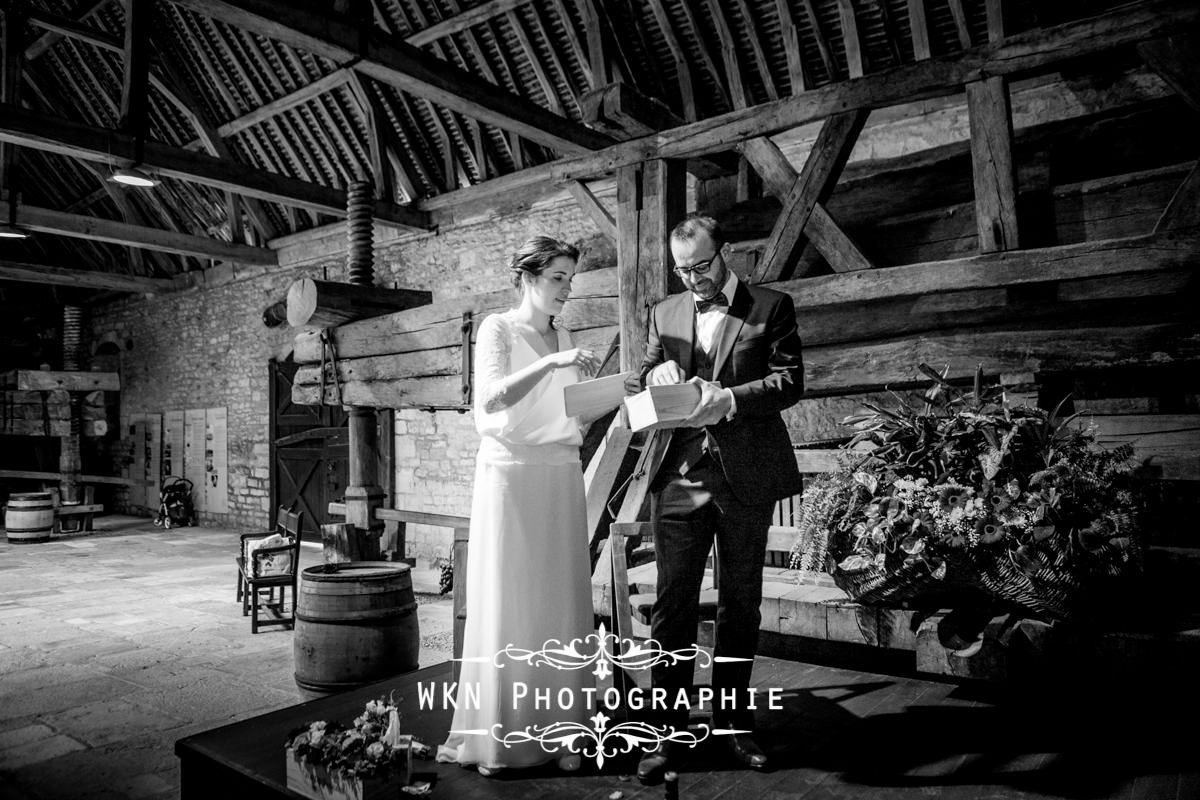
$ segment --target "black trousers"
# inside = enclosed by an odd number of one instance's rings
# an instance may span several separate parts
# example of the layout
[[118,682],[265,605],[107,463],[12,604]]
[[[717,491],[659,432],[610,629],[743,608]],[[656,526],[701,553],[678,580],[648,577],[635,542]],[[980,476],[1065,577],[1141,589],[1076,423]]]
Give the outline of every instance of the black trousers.
[[[757,649],[766,540],[774,503],[744,504],[732,494],[719,463],[706,453],[680,475],[679,466],[664,464],[652,487],[652,511],[656,526],[657,598],[652,610],[651,635],[664,650],[676,650],[696,644],[699,612],[698,600],[708,554],[715,540],[719,582],[714,656],[744,658],[748,661],[714,662],[711,687],[719,699],[722,689],[736,691],[735,703],[712,704],[714,725],[753,730],[753,712],[747,709],[753,658]],[[651,674],[653,687],[666,689],[672,707],[680,689],[692,689],[695,662],[686,659],[676,664],[655,664]],[[687,726],[688,710],[672,708],[654,713],[655,722],[681,730]]]

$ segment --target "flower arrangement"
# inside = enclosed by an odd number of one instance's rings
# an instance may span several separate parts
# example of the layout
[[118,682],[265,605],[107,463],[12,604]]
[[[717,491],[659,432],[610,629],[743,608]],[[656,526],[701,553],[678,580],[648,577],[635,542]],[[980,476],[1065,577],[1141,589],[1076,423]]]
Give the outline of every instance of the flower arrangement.
[[[399,786],[407,782],[411,774],[412,738],[400,733],[400,713],[393,699],[381,697],[366,703],[364,711],[347,727],[336,722],[316,721],[291,732],[286,741],[289,759],[289,788],[311,797],[363,797],[362,784],[367,781],[395,783]],[[295,766],[303,767],[303,776],[296,770]]]
[[949,588],[981,590],[1044,616],[1068,616],[1084,592],[1103,578],[1129,575],[1140,567],[1139,520],[1142,502],[1132,478],[1132,448],[1100,449],[1092,431],[1072,424],[1076,417],[1024,406],[1009,407],[999,386],[985,386],[979,372],[972,391],[961,390],[925,364],[919,367],[935,384],[917,403],[893,393],[899,402],[895,410],[866,403],[870,413],[847,418],[859,431],[844,448],[843,471],[822,478],[809,487],[803,499],[792,566],[812,569],[827,547],[835,580],[859,602],[897,601],[942,594]]

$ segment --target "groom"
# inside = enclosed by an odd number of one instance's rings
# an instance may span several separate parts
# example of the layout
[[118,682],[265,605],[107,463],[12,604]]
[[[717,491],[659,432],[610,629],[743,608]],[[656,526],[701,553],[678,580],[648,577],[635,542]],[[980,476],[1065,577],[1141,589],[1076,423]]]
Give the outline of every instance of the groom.
[[[657,560],[657,598],[652,611],[651,634],[664,650],[678,650],[695,644],[698,624],[698,597],[709,551],[715,539],[719,589],[714,655],[746,660],[713,663],[713,727],[741,731],[720,737],[741,763],[761,770],[768,760],[750,735],[754,728],[753,712],[748,709],[747,690],[757,646],[767,532],[776,500],[800,492],[801,480],[781,412],[798,401],[803,393],[803,369],[794,304],[787,294],[742,283],[729,269],[724,259],[725,243],[719,224],[709,216],[690,216],[671,230],[670,245],[676,273],[689,291],[667,297],[653,309],[646,356],[639,372],[644,385],[692,382],[700,388],[700,404],[674,432],[651,489]],[[692,684],[694,661],[686,660],[674,665],[656,665],[652,671],[653,688],[665,688],[671,701]],[[669,741],[643,757],[638,766],[638,777],[645,781],[670,768],[677,755]],[[687,729],[688,709],[670,709],[657,720],[677,730]]]

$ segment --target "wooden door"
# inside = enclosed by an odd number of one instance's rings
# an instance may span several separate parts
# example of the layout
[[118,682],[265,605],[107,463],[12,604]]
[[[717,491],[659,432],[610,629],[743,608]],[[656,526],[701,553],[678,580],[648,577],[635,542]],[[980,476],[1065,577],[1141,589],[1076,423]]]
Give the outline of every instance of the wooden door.
[[343,520],[328,515],[328,503],[343,498],[348,479],[349,430],[347,425],[348,415],[341,407],[296,405],[291,402],[293,379],[298,367],[294,362],[270,361],[271,380],[271,508],[281,506],[304,512],[303,539],[320,542],[319,525]]

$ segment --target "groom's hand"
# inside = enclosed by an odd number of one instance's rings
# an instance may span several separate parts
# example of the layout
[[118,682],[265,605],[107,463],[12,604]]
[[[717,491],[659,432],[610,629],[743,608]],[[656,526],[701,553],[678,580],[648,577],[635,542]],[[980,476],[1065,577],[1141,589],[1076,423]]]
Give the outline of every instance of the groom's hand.
[[679,364],[673,360],[668,360],[656,366],[646,374],[646,386],[677,384],[685,382],[685,376]]
[[731,392],[723,388],[718,383],[706,381],[697,377],[689,381],[699,387],[701,393],[699,402],[692,414],[681,422],[682,426],[699,428],[715,424],[726,418],[732,409],[732,399]]

